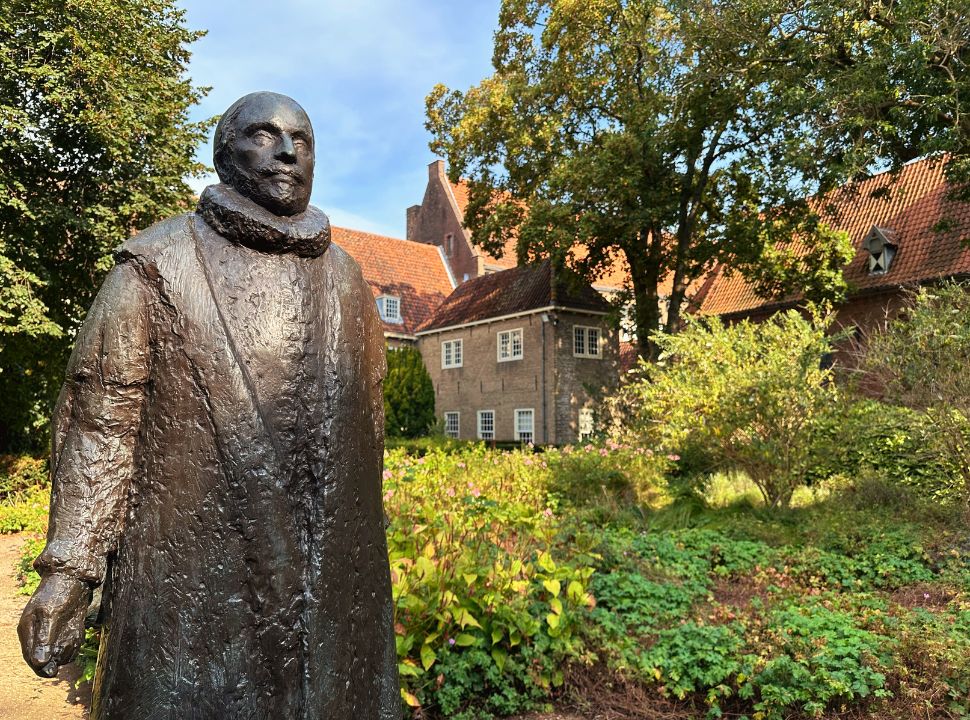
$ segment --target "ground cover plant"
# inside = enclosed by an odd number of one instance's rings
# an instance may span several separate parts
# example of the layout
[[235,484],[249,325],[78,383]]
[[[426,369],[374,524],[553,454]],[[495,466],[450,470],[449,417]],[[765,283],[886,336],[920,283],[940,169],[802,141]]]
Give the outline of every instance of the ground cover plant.
[[[767,509],[750,479],[740,475],[711,477],[689,496],[668,485],[681,461],[676,455],[606,441],[545,451],[489,449],[480,444],[424,443],[417,453],[399,447],[386,453],[384,480],[402,698],[410,717],[475,719],[516,715],[556,705],[582,713],[634,718],[654,709],[681,718],[729,717],[768,720],[787,718],[970,718],[970,546],[959,513],[878,476],[834,479],[794,494],[790,510]],[[21,572],[30,589],[30,560],[40,550],[40,539],[26,547]],[[91,637],[82,660],[92,669],[97,644]]]

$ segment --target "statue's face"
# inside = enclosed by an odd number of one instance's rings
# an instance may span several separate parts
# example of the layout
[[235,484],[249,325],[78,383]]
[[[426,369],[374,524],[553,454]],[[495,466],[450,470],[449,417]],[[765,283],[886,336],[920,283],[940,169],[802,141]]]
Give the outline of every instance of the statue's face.
[[308,118],[302,108],[291,99],[270,93],[259,93],[248,97],[232,121],[233,136],[228,148],[227,160],[233,169],[228,182],[239,192],[276,215],[293,216],[306,210],[311,195],[314,163],[313,132]]

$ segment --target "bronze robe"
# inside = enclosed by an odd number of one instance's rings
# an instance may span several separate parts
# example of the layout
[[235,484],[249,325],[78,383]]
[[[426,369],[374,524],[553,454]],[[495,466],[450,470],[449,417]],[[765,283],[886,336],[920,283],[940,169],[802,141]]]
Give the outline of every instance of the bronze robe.
[[246,229],[256,206],[224,189],[204,221],[202,211],[164,221],[124,245],[82,328],[55,413],[52,458],[53,494],[48,546],[36,563],[42,572],[60,570],[105,587],[102,611],[104,630],[95,685],[93,720],[267,720],[391,720],[401,717],[382,498],[384,340],[373,297],[353,259],[328,241],[306,253],[246,248]]

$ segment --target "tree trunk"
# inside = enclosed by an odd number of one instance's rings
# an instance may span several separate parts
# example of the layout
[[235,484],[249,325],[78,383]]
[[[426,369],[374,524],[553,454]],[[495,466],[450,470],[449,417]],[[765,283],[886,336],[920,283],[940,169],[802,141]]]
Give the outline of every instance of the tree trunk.
[[[657,360],[658,348],[651,337],[661,326],[660,300],[658,288],[660,277],[660,260],[659,233],[649,229],[642,229],[638,234],[637,247],[623,249],[630,268],[634,299],[634,315],[638,344],[638,354],[650,362]],[[642,250],[646,244],[646,253]]]

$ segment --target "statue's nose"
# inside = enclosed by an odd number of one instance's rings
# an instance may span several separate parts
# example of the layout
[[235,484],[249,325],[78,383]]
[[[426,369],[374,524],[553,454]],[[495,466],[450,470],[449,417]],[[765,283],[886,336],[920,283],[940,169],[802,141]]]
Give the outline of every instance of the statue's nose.
[[292,137],[287,133],[283,133],[279,145],[277,152],[277,158],[285,161],[294,162],[296,161],[296,153]]

